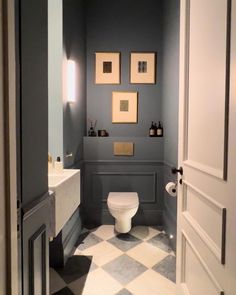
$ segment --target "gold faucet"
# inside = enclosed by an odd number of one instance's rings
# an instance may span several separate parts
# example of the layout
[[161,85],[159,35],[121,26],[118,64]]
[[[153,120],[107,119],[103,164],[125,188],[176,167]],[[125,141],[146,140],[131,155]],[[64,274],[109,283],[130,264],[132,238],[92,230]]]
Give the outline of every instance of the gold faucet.
[[52,164],[52,155],[51,157],[50,153],[48,153],[48,163]]

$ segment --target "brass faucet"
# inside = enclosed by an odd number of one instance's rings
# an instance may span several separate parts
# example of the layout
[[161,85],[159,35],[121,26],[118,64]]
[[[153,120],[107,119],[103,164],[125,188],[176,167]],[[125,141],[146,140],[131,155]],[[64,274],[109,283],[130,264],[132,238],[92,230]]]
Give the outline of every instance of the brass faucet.
[[52,164],[53,160],[52,159],[52,155],[51,157],[50,153],[48,153],[48,163]]

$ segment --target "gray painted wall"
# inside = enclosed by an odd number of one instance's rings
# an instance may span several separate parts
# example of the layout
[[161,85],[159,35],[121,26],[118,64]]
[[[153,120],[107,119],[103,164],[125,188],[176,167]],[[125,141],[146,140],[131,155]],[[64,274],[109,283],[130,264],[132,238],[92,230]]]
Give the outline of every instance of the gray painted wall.
[[21,65],[20,69],[21,85],[21,151],[22,201],[23,205],[30,203],[37,198],[45,194],[48,190],[47,164],[48,142],[48,75],[47,71],[48,65],[47,59],[48,50],[47,27],[48,23],[47,18],[47,1],[43,0],[37,1],[25,0],[21,1],[20,12],[20,36],[21,40],[20,47],[20,59]]
[[[170,172],[172,166],[178,166],[178,105],[179,101],[178,97],[179,91],[178,84],[179,86],[179,0],[165,0],[163,3],[163,53],[162,58],[163,62],[162,73],[162,100],[163,98],[162,106],[164,129],[164,161],[165,165],[164,170],[164,185],[170,181],[175,181],[176,177]],[[165,190],[164,195],[165,210],[164,213],[164,224],[167,232],[174,235],[174,239],[172,244],[175,248],[176,227],[177,211],[177,198],[171,198]]]
[[[109,192],[116,191],[124,192],[129,191],[133,191],[138,193],[140,202],[139,209],[133,220],[133,224],[152,225],[162,225],[163,199],[163,146],[162,144],[163,138],[133,137],[122,137],[94,138],[84,137],[84,143],[85,175],[84,192],[82,200],[85,224],[114,224],[114,219],[108,211],[106,202]],[[113,141],[130,142],[134,142],[134,156],[113,156]]]
[[[111,136],[147,136],[151,121],[157,121],[162,118],[161,111],[161,91],[160,87],[161,65],[161,0],[135,0],[137,1],[129,0],[114,1],[108,0],[91,0],[87,2],[87,118],[97,120],[97,129],[107,129]],[[129,82],[129,60],[131,51],[153,51],[157,52],[157,85],[131,85]],[[94,53],[97,51],[117,51],[121,52],[121,85],[94,85],[94,68],[95,60]],[[112,91],[138,91],[139,95],[139,99],[138,104],[139,108],[138,115],[138,124],[111,124],[111,103]]]
[[[84,137],[84,160],[93,161],[105,160],[122,161],[151,161],[149,162],[156,161],[163,162],[163,138],[138,137]],[[134,142],[134,156],[115,156],[113,153],[113,142]]]
[[74,155],[68,158],[64,157],[64,166],[69,167],[73,166],[83,158],[83,137],[86,133],[86,42],[85,19],[85,9],[83,0],[63,0],[63,32],[64,54],[64,59],[73,59],[76,63],[76,102],[70,104],[64,101],[63,131],[64,136],[63,140],[64,146],[64,155],[72,153]]

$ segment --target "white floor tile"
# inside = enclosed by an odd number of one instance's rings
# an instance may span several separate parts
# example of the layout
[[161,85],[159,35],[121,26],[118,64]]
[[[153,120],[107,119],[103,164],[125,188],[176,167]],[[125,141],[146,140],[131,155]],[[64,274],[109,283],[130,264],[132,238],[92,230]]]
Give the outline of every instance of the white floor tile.
[[147,270],[147,271],[134,280],[126,286],[126,290],[127,289],[134,295],[165,295],[175,295],[176,287],[174,283],[155,272],[155,271],[151,270]]
[[99,228],[93,233],[104,240],[107,240],[115,236],[114,225],[103,225],[99,227]]
[[82,278],[70,284],[69,287],[75,295],[79,294],[88,295],[109,295],[118,293],[123,287],[120,283],[119,283],[103,270],[104,269],[99,268],[94,271],[86,277],[87,278],[83,277]]
[[92,256],[92,260],[96,265],[101,266],[113,260],[119,256],[120,256],[124,253],[123,252],[109,243],[105,241],[102,242],[98,244],[83,251],[83,255],[90,256]]

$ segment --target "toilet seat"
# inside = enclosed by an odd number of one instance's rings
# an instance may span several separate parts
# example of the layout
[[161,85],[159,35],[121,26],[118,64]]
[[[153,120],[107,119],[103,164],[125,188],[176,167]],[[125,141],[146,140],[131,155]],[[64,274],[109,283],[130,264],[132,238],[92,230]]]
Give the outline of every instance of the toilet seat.
[[112,207],[114,209],[132,209],[138,207],[139,203],[138,194],[135,192],[110,192],[107,200],[108,206]]

